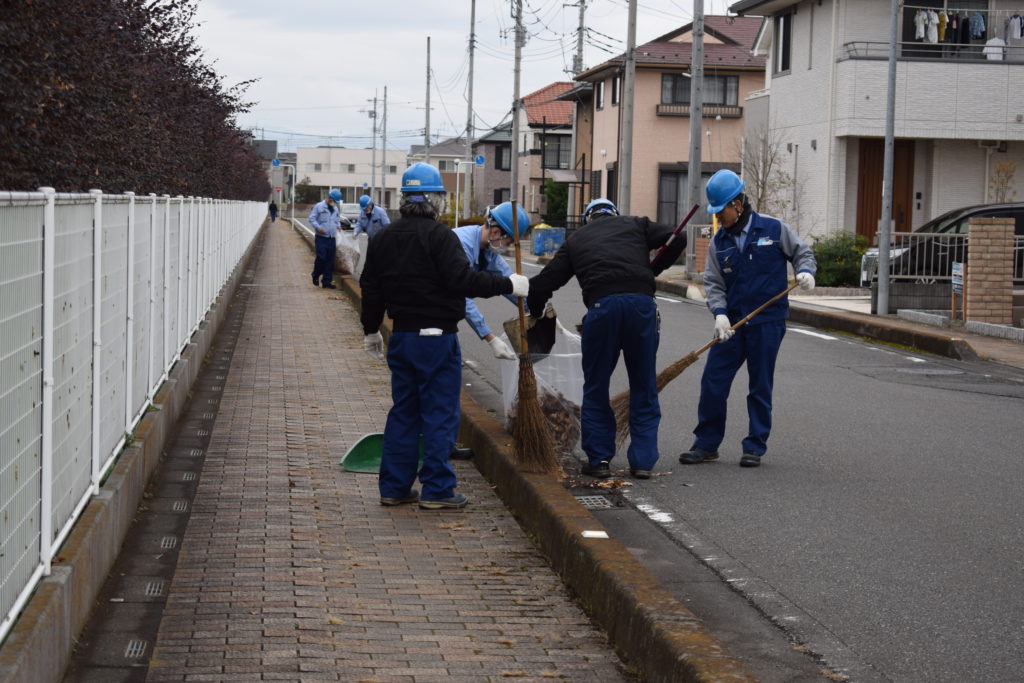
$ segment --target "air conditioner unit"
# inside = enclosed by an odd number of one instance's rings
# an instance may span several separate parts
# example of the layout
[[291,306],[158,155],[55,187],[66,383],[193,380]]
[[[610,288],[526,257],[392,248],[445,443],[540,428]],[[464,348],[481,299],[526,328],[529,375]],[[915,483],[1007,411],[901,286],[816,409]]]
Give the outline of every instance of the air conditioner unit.
[[980,148],[985,149],[991,149],[995,151],[1005,153],[1007,150],[1007,142],[998,140],[978,140],[977,143]]

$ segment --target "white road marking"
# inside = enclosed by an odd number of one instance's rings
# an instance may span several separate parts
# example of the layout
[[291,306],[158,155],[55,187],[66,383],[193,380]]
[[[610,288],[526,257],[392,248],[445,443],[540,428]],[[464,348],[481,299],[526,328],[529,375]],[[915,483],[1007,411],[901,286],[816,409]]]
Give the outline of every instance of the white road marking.
[[678,303],[681,301],[678,299],[660,296],[656,296],[655,298],[659,300],[664,301],[676,303]]
[[925,363],[928,362],[924,359],[913,357],[905,357],[908,359],[913,362],[921,363]]
[[831,336],[798,328],[790,328],[795,332],[827,340],[837,340],[838,338]]
[[671,514],[661,511],[651,505],[639,504],[636,507],[653,521],[661,523],[670,523],[674,521]]

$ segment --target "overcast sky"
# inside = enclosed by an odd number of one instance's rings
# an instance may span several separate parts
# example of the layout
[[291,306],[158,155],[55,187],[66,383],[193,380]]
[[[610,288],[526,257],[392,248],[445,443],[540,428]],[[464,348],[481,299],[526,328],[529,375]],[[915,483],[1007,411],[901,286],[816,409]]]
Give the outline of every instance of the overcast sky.
[[[388,149],[408,150],[409,144],[422,144],[425,121],[427,36],[431,37],[431,132],[445,138],[463,133],[466,125],[470,0],[380,0],[356,3],[337,0],[200,0],[196,35],[208,61],[230,86],[252,79],[245,99],[253,103],[252,111],[239,119],[240,127],[256,129],[257,136],[278,140],[280,151],[294,151],[295,147],[330,144],[356,148],[371,147],[373,97],[378,96],[379,117],[383,117],[384,86],[388,86]],[[476,136],[498,123],[511,110],[514,54],[510,0],[477,0],[473,98]],[[524,21],[529,37],[523,51],[521,94],[526,95],[554,81],[568,80],[575,50],[579,7],[564,6],[565,0],[524,0]],[[625,51],[628,0],[587,0],[586,23],[589,30],[584,53],[584,67],[591,67]],[[693,3],[686,0],[639,0],[637,42],[638,46],[691,21]],[[706,0],[704,13],[725,13],[726,0]]]

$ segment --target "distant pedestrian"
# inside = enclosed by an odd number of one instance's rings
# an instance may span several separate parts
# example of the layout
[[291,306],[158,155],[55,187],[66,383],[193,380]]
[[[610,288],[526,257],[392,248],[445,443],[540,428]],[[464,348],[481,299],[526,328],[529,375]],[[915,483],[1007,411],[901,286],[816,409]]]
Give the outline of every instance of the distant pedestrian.
[[[485,225],[469,225],[456,228],[454,232],[461,243],[472,268],[508,277],[513,272],[503,257],[514,238],[511,202],[506,202],[486,211]],[[495,357],[499,359],[516,360],[516,355],[512,348],[492,332],[472,298],[466,298],[465,317],[478,336],[490,345]],[[529,217],[525,210],[518,206],[518,225],[514,233],[520,237],[529,229]],[[508,299],[515,305],[519,302],[514,296],[508,295]]]
[[[449,458],[457,434],[460,416],[461,355],[456,326],[465,314],[465,297],[488,297],[504,294],[527,295],[528,279],[515,273],[507,277],[471,269],[461,245],[451,229],[437,221],[445,191],[440,173],[433,166],[420,162],[407,169],[402,178],[400,218],[375,236],[369,245],[365,267],[360,280],[365,350],[374,358],[383,359],[383,341],[379,329],[386,311],[393,323],[386,359],[392,374],[392,407],[388,414],[384,434],[379,479],[380,503],[387,506],[418,502],[422,509],[464,508],[469,498],[455,491],[457,480]],[[423,445],[423,464],[417,473],[421,434]],[[418,474],[422,488],[422,498],[412,486]]]
[[336,289],[333,283],[333,273],[336,250],[336,237],[340,224],[340,206],[343,196],[339,189],[331,189],[327,198],[315,205],[309,216],[309,221],[315,232],[315,256],[314,267],[311,275],[314,286],[321,285],[325,288]]
[[276,203],[272,200],[269,205],[269,211],[271,222],[276,222],[278,213],[278,207]]
[[367,195],[362,195],[359,199],[360,213],[353,231],[355,235],[366,234],[369,239],[373,238],[381,228],[390,224],[390,220],[385,210],[375,205],[371,197]]
[[816,262],[812,251],[784,221],[755,213],[743,192],[744,182],[731,170],[719,170],[706,182],[707,212],[717,215],[720,227],[709,244],[704,272],[707,306],[715,317],[714,334],[721,341],[710,348],[702,377],[695,439],[691,448],[679,456],[681,464],[696,464],[717,459],[719,446],[725,437],[727,402],[733,380],[741,365],[746,361],[749,380],[747,407],[749,423],[747,437],[743,439],[740,467],[758,467],[765,452],[772,424],[772,401],[774,370],[779,349],[786,330],[789,304],[787,296],[782,298],[735,331],[730,326],[788,287],[788,263],[792,264],[802,290],[813,290]]
[[622,216],[609,199],[596,199],[586,207],[581,226],[558,249],[546,267],[530,281],[529,309],[533,317],[540,317],[551,294],[576,275],[588,310],[582,324],[582,361],[584,377],[584,392],[581,410],[581,444],[589,462],[582,467],[583,474],[603,479],[611,475],[609,464],[615,453],[616,420],[609,398],[610,378],[621,353],[624,357],[630,385],[630,442],[627,457],[632,476],[647,480],[659,457],[657,437],[661,414],[656,383],[656,358],[659,342],[660,319],[654,295],[656,290],[655,276],[679,257],[687,242],[682,234],[667,248],[657,270],[651,268],[650,251],[666,244],[674,229],[643,217]]

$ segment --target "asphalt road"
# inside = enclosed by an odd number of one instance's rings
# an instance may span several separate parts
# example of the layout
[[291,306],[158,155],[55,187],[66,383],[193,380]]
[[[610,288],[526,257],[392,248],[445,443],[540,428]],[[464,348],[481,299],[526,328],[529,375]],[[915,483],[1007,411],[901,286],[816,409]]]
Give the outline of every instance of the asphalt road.
[[[1024,552],[1024,458],[1024,373],[986,362],[958,362],[793,325],[784,340],[776,374],[773,432],[762,468],[741,470],[737,465],[746,428],[745,369],[733,384],[728,432],[718,463],[679,466],[676,456],[691,445],[703,360],[698,362],[662,391],[661,457],[655,478],[620,490],[631,515],[617,514],[611,527],[655,572],[666,576],[663,560],[638,545],[653,531],[688,552],[789,638],[829,666],[857,681],[1017,681],[1024,651]],[[703,306],[671,296],[658,297],[662,318],[659,369],[709,340],[713,319]],[[464,379],[475,396],[500,413],[500,377],[489,347],[463,324]],[[585,311],[574,281],[554,295],[561,322],[571,328]],[[515,314],[515,308],[502,298],[477,301],[492,328]],[[621,363],[613,380],[613,393],[627,387]],[[766,678],[796,680],[796,676],[780,673]],[[611,465],[626,468],[624,452]],[[722,628],[747,628],[724,621]],[[538,267],[526,264],[527,276]]]

